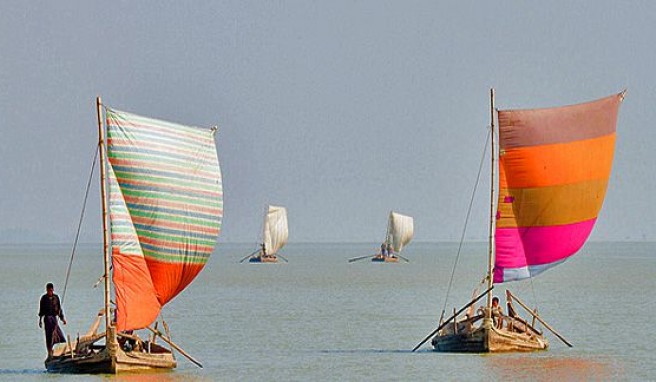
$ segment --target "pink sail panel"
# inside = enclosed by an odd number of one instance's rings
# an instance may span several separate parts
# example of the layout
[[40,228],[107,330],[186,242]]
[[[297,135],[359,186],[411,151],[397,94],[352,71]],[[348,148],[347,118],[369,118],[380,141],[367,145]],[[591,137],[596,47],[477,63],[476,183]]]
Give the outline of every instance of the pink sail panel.
[[497,216],[494,282],[499,283],[523,279],[534,276],[564,261],[579,250],[590,235],[603,203],[612,166],[618,110],[623,97],[621,93],[592,102],[576,105],[556,108],[525,110],[507,110],[498,112],[500,145],[499,166],[499,190]]

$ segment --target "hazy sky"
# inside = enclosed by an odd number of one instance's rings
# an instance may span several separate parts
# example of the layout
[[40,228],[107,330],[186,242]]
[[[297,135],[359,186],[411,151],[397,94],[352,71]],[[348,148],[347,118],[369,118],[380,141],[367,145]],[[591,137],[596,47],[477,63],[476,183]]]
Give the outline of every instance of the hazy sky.
[[[114,108],[182,123],[202,126],[221,125],[217,139],[224,180],[225,214],[221,241],[255,241],[259,239],[264,206],[268,203],[288,206],[291,241],[373,241],[382,240],[390,208],[415,216],[416,241],[458,240],[489,122],[489,87],[496,87],[498,108],[555,106],[592,100],[629,88],[628,95],[620,111],[615,165],[605,204],[592,237],[596,240],[656,240],[656,181],[654,163],[656,156],[656,47],[656,2],[580,1],[482,1],[478,2],[396,1],[273,1],[106,2],[86,1],[1,2],[0,12],[0,242],[22,240],[72,242],[97,137],[95,95]],[[82,241],[101,241],[98,181],[94,182]],[[485,239],[489,196],[480,192],[474,206],[469,239]],[[489,188],[487,166],[482,191]]]

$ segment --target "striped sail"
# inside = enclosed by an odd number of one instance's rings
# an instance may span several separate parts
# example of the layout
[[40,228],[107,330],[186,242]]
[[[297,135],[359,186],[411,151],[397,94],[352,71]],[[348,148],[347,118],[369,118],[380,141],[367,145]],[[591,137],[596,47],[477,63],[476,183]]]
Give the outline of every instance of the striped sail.
[[494,273],[494,282],[499,283],[532,277],[564,261],[580,249],[590,234],[603,203],[611,170],[614,151],[618,110],[624,94],[620,93],[597,101],[565,107],[527,110],[506,110],[498,112],[499,130],[499,189],[496,226],[496,251]]
[[387,236],[391,243],[395,252],[400,253],[405,245],[407,245],[412,239],[414,234],[413,219],[412,217],[400,214],[392,211],[389,216],[388,232]]
[[111,231],[113,276],[116,294],[117,314],[117,330],[124,330],[142,328],[152,323],[163,306],[183,290],[203,268],[214,248],[220,230],[223,211],[221,174],[214,139],[214,131],[165,122],[106,108],[110,227]]
[[288,231],[287,210],[283,207],[269,205],[264,219],[263,232],[263,240],[265,248],[267,254],[272,255],[278,252],[287,242],[289,233]]

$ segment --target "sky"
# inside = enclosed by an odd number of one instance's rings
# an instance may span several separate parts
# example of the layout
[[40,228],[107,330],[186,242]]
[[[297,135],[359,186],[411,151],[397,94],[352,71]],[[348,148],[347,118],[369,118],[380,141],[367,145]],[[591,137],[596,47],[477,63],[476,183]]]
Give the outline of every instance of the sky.
[[[220,242],[254,242],[259,240],[265,204],[283,205],[288,208],[291,242],[373,242],[383,240],[390,209],[414,216],[416,241],[457,241],[460,237],[489,122],[489,87],[495,87],[499,109],[559,106],[600,98],[629,88],[619,116],[615,162],[606,199],[591,240],[656,240],[656,179],[653,168],[656,157],[656,87],[654,83],[656,2],[572,1],[316,1],[108,1],[63,1],[0,2],[0,242],[73,243],[97,138],[95,98],[98,94],[112,108],[191,125],[221,127],[216,137],[224,184],[224,219]],[[489,209],[489,171],[486,166],[473,209],[467,240],[486,240]],[[81,236],[82,242],[101,242],[99,181],[94,179]]]

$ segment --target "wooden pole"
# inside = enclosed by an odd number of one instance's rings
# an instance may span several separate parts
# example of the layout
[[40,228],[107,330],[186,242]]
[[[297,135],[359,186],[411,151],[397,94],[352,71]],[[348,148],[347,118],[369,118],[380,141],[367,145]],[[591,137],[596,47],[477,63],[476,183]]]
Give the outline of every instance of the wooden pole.
[[387,256],[390,256],[389,251],[387,250],[389,242],[388,241],[389,237],[390,225],[391,221],[391,217],[392,211],[390,211],[390,215],[388,216],[387,229],[386,227],[385,237],[384,241],[386,250]]
[[446,325],[453,319],[455,319],[458,315],[485,296],[495,287],[493,286],[487,290],[471,301],[452,316],[441,324],[423,340],[417,345],[413,348],[412,352],[416,351],[420,347],[434,335]]
[[198,366],[198,367],[203,368],[202,364],[196,360],[187,353],[158,330],[154,330],[153,328],[149,327],[146,328],[148,329],[161,338],[167,343],[174,349],[191,361],[193,363]]
[[71,335],[67,335],[67,344],[70,354],[71,358],[74,359],[75,357],[74,352],[71,341],[70,336]]
[[538,313],[537,307],[534,311],[534,313],[532,319],[532,324],[530,325],[535,326],[535,322],[536,318],[535,317]]
[[410,262],[409,259],[406,258],[397,253],[396,256],[400,258],[408,263]]
[[[162,319],[163,324],[165,331],[166,334],[169,339],[172,339],[172,337],[169,330],[168,324]],[[176,354],[172,353],[173,354],[173,358],[175,359],[175,355]]]
[[[156,343],[156,339],[157,337],[153,332],[151,335],[152,337],[150,341],[150,342],[155,343]],[[156,321],[154,327],[155,330],[158,330],[158,321]]]
[[[571,344],[563,337],[558,333],[548,324],[540,317],[535,313],[517,297],[513,295],[513,299],[518,303],[528,312],[536,319],[546,328],[550,331],[563,342],[569,347],[573,347],[573,345]],[[509,290],[508,293],[510,293]]]
[[368,256],[363,256],[352,258],[348,260],[349,263],[361,260],[368,258],[374,257],[378,255],[366,255]]
[[[107,223],[107,203],[106,184],[105,161],[106,163],[105,152],[104,125],[102,115],[102,101],[99,95],[96,100],[97,108],[97,114],[100,160],[100,182],[102,206],[103,247],[104,269],[105,318],[106,330],[107,333],[111,325],[110,304],[109,253],[109,243]],[[109,342],[110,337],[108,333],[107,337]]]
[[239,261],[239,263],[241,263],[252,256],[256,253],[260,251],[259,249],[255,251],[246,256]]
[[[488,264],[487,281],[488,291],[491,291],[493,284],[493,268],[494,246],[494,229],[495,217],[496,215],[494,210],[495,182],[496,165],[495,138],[495,120],[494,116],[495,108],[495,91],[492,87],[490,90],[490,97],[491,145],[491,175],[490,210],[489,232],[488,253]],[[487,320],[491,320],[492,294],[488,293],[487,298],[485,317]]]
[[267,223],[268,217],[269,205],[265,206],[264,214],[264,218],[262,234],[262,253],[260,254],[260,258],[267,254],[267,250],[265,240],[266,236],[266,232],[268,224]]

